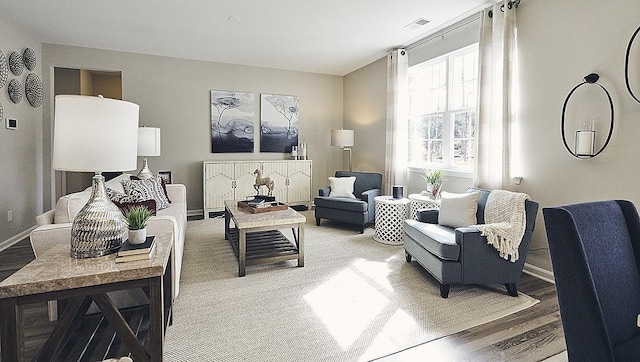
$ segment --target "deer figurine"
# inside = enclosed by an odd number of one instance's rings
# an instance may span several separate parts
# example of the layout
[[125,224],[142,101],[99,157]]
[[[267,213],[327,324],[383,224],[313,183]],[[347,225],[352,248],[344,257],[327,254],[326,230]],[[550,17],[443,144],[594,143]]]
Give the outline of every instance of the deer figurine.
[[268,190],[268,195],[266,196],[272,196],[274,187],[275,185],[274,181],[269,177],[262,177],[262,173],[259,168],[254,171],[254,175],[256,175],[256,179],[255,182],[254,187],[258,195],[259,195],[260,191],[259,190],[262,185],[266,186]]

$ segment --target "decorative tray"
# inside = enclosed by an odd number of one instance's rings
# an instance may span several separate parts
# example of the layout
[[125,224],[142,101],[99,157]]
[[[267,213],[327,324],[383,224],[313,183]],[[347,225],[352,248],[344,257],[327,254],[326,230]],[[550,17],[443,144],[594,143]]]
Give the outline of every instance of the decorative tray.
[[246,210],[252,213],[261,213],[273,211],[277,211],[284,210],[288,209],[288,205],[280,202],[266,202],[258,206],[253,206],[249,204],[249,201],[238,201],[238,207],[242,209]]

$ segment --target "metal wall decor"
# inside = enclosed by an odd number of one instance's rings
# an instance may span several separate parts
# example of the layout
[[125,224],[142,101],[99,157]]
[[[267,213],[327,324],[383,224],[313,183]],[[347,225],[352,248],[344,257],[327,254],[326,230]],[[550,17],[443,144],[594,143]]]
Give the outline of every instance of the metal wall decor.
[[22,99],[22,84],[16,79],[12,79],[7,87],[7,92],[11,101],[16,104],[20,103]]
[[9,70],[8,69],[7,60],[3,52],[0,49],[0,88],[4,87],[6,84],[8,77]]
[[11,71],[14,75],[18,76],[22,74],[24,68],[24,64],[22,59],[22,55],[19,53],[14,51],[10,54],[9,61],[9,67]]
[[36,54],[34,50],[30,48],[26,48],[23,52],[22,56],[25,67],[30,71],[32,71],[35,69],[37,61],[36,60]]
[[629,71],[630,56],[631,52],[632,46],[636,37],[640,32],[640,27],[638,27],[632,36],[628,44],[626,52],[625,61],[625,81],[627,89],[630,94],[635,101],[640,102],[639,98],[633,91],[630,84]]
[[29,73],[26,78],[25,83],[25,95],[29,104],[34,108],[38,108],[42,104],[43,98],[43,86],[42,82],[38,76],[34,73]]
[[0,102],[0,120],[4,120],[4,113],[2,104]]
[[[563,142],[565,147],[570,154],[577,158],[583,159],[592,158],[600,154],[608,145],[612,136],[614,124],[614,107],[611,96],[604,86],[597,83],[599,75],[595,73],[592,73],[584,77],[584,81],[573,88],[569,93],[564,102],[562,113],[562,121],[561,125]],[[565,118],[568,101],[573,93],[580,87],[587,84],[594,84],[602,89],[607,97],[610,107],[610,126],[608,135],[605,142],[599,150],[591,153],[593,154],[580,154],[577,149],[572,150],[567,143],[565,131]]]

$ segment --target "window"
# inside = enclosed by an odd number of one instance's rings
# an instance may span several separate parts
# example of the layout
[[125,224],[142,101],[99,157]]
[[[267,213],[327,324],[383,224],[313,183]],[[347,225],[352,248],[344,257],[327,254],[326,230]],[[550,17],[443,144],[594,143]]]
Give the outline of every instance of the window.
[[478,85],[478,45],[475,44],[434,59],[409,67],[409,90],[410,102],[408,156],[408,164],[412,167],[450,169],[465,171],[472,171],[474,164],[476,143],[475,138]]

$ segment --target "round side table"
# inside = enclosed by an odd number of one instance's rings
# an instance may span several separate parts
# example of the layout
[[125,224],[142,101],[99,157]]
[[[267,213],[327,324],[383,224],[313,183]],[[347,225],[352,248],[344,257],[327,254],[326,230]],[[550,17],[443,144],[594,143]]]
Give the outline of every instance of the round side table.
[[408,196],[411,201],[410,214],[411,219],[417,220],[417,211],[421,209],[439,209],[440,205],[440,199],[433,199],[431,196],[418,194],[412,194]]
[[405,198],[399,199],[395,199],[390,196],[379,196],[374,198],[375,206],[375,233],[374,240],[383,244],[396,245],[403,245],[403,222],[408,217],[411,200]]

